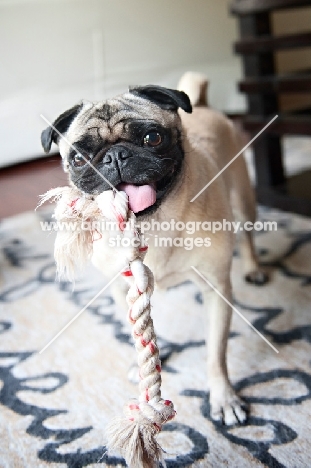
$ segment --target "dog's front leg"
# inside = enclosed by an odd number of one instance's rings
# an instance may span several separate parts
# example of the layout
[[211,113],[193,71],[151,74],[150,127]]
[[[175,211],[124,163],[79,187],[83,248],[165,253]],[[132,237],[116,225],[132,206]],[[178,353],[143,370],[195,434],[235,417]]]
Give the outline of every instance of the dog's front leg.
[[[246,419],[245,405],[235,392],[230,383],[228,375],[226,357],[227,343],[232,312],[231,308],[214,290],[204,292],[204,300],[205,306],[208,310],[208,338],[207,342],[208,360],[208,371],[210,391],[210,401],[211,415],[212,419],[223,422],[227,425],[239,423],[243,423]],[[221,294],[231,303],[231,286],[229,278],[226,282],[219,285],[214,285]]]

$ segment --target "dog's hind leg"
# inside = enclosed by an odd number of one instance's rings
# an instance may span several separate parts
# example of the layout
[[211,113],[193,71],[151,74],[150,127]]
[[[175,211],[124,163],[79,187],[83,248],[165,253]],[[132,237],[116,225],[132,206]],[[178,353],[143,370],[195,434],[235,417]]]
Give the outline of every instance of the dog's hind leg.
[[258,263],[257,255],[255,251],[252,232],[245,231],[241,232],[239,246],[240,254],[243,262],[243,266],[244,274],[245,281],[259,286],[263,285],[269,281],[269,278],[266,272],[264,272]]
[[264,285],[268,280],[268,276],[259,265],[257,255],[255,249],[253,235],[253,226],[256,220],[256,207],[254,191],[251,185],[247,171],[246,164],[242,155],[233,164],[233,177],[231,181],[231,191],[230,195],[234,217],[240,223],[237,235],[239,242],[239,249],[242,260],[244,277],[247,282],[257,285]]

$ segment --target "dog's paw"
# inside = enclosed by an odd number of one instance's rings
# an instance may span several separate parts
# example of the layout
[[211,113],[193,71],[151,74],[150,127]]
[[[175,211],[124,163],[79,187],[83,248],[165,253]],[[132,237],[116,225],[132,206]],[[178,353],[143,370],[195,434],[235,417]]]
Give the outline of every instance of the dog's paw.
[[257,271],[253,271],[245,275],[245,281],[251,284],[253,284],[257,286],[261,286],[265,284],[269,281],[269,277],[268,274],[267,274],[261,270],[255,270]]
[[210,412],[211,418],[215,421],[229,426],[231,425],[242,424],[246,422],[247,418],[247,405],[235,394],[229,396],[222,403],[218,401],[214,402],[211,401],[210,404],[211,411]]

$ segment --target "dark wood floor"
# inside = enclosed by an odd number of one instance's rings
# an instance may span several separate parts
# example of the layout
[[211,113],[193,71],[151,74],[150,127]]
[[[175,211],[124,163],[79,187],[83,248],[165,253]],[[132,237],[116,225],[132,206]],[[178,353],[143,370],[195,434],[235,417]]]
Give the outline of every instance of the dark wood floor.
[[61,159],[59,155],[54,155],[44,158],[0,169],[0,219],[6,217],[14,215],[29,210],[35,210],[39,200],[39,195],[44,193],[50,189],[59,186],[67,185],[67,176],[63,171],[61,165]]

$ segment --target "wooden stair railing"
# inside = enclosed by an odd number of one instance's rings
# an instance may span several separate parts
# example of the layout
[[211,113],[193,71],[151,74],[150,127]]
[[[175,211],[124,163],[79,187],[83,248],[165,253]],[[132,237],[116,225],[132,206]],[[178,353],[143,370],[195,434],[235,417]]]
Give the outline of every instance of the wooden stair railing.
[[248,112],[243,121],[244,128],[255,136],[277,113],[279,118],[254,142],[254,160],[256,172],[256,189],[258,201],[262,204],[311,216],[311,153],[310,157],[310,170],[292,177],[287,177],[283,159],[281,138],[285,135],[300,135],[311,136],[311,109],[305,108],[295,112],[282,112],[279,107],[279,96],[291,93],[311,93],[311,71],[306,69],[296,73],[278,74],[275,65],[275,52],[279,50],[293,50],[309,46],[311,54],[311,24],[310,30],[299,33],[274,36],[272,27],[271,14],[276,10],[304,7],[311,7],[311,0],[234,0],[231,4],[231,11],[238,19],[241,39],[234,44],[234,49],[242,58],[245,78],[239,83],[239,90],[247,95]]

